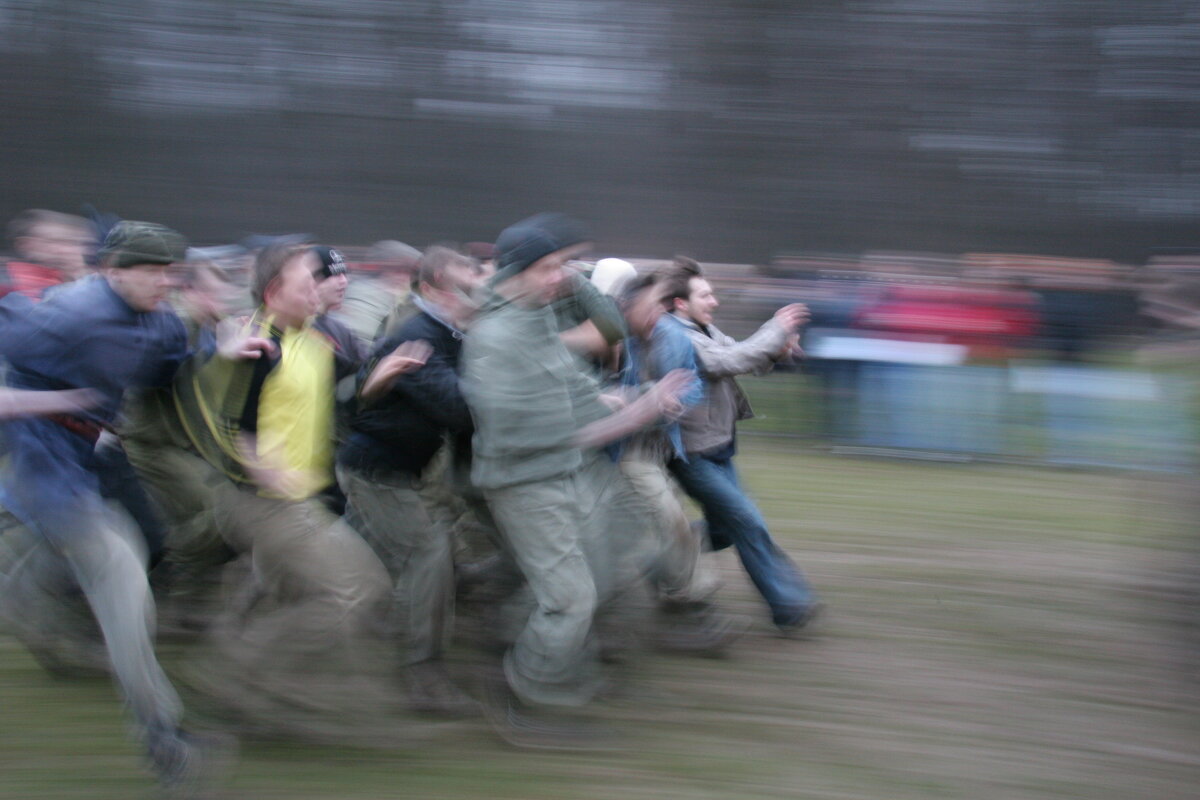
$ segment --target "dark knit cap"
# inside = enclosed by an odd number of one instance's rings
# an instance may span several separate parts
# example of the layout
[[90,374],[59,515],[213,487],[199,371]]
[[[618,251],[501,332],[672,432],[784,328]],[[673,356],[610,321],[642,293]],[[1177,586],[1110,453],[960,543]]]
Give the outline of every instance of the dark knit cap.
[[124,220],[115,224],[109,231],[98,253],[99,263],[114,267],[126,268],[141,264],[167,265],[185,259],[187,244],[183,236],[174,230],[155,223]]
[[347,266],[341,252],[333,248],[324,246],[318,246],[313,248],[321,263],[321,268],[313,275],[319,282],[334,276],[347,273]]
[[547,212],[538,214],[516,223],[502,231],[496,242],[497,271],[493,283],[500,283],[523,271],[542,258],[559,250],[590,240],[588,233],[582,223],[564,214]]

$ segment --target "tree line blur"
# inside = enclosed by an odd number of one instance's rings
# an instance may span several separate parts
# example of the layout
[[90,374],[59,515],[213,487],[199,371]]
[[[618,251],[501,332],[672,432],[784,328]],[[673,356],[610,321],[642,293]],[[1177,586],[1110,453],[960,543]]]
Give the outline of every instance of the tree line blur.
[[0,218],[32,205],[75,211],[84,200],[126,217],[162,219],[201,241],[231,241],[246,233],[305,230],[332,241],[488,239],[513,220],[541,208],[562,208],[592,222],[604,249],[636,255],[663,255],[682,249],[709,260],[765,261],[781,251],[1016,251],[1143,261],[1156,251],[1192,247],[1200,194],[1200,12],[1194,4],[1157,0],[845,0],[821,3],[573,0],[378,3],[367,0],[122,0],[93,4],[56,0],[0,0],[0,152],[5,166]]

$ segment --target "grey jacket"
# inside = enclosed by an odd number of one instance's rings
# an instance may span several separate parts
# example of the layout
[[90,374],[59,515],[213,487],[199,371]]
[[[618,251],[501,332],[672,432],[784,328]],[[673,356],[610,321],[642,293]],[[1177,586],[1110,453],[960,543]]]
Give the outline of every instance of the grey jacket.
[[462,388],[474,420],[472,482],[479,487],[489,489],[565,476],[578,469],[583,460],[573,438],[579,427],[607,413],[600,402],[597,384],[582,373],[560,339],[554,315],[550,307],[528,308],[492,294],[465,338],[461,360]]
[[738,343],[711,324],[706,331],[691,321],[672,315],[668,318],[683,327],[692,342],[705,387],[705,400],[687,413],[680,422],[684,449],[690,454],[711,452],[728,444],[734,437],[736,422],[754,416],[748,400],[734,376],[745,374],[764,374],[774,366],[787,342],[788,331],[772,318],[750,337]]

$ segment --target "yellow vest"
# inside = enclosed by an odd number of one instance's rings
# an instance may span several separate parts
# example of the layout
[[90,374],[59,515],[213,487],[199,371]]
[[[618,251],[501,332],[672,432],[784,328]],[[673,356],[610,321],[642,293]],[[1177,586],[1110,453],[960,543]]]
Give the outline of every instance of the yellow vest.
[[285,465],[288,469],[302,471],[308,478],[287,499],[306,499],[333,482],[333,436],[335,389],[335,363],[329,339],[306,323],[302,328],[285,330],[280,341],[281,360],[263,382],[258,408],[257,450],[259,458],[269,464]]

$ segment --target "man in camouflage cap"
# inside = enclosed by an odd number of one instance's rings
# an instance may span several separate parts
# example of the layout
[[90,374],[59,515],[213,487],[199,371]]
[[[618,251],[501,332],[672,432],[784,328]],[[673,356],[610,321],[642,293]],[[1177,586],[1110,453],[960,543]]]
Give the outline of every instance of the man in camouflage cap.
[[10,463],[0,477],[1,502],[32,531],[35,545],[3,585],[3,608],[17,610],[25,623],[16,628],[36,654],[45,654],[47,626],[61,628],[62,576],[69,576],[82,590],[104,635],[107,659],[158,777],[168,785],[192,780],[206,761],[207,748],[198,747],[195,737],[180,730],[181,703],[155,657],[149,625],[155,613],[147,581],[144,548],[126,518],[113,512],[100,495],[100,471],[93,446],[102,430],[113,423],[127,388],[167,385],[190,354],[184,325],[162,302],[170,286],[169,266],[183,255],[184,240],[178,233],[155,223],[119,222],[107,236],[99,253],[100,277],[63,288],[10,324],[0,344],[0,355],[9,360],[8,383],[11,388],[33,390],[90,389],[96,403],[75,413],[9,420],[0,424]]
[[164,226],[149,222],[121,221],[109,232],[98,254],[102,273],[114,291],[135,311],[145,312],[154,311],[165,298],[171,284],[168,266],[185,258],[186,242],[180,234]]

